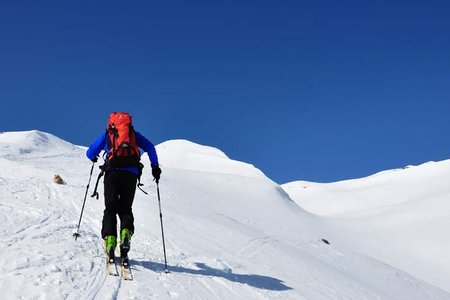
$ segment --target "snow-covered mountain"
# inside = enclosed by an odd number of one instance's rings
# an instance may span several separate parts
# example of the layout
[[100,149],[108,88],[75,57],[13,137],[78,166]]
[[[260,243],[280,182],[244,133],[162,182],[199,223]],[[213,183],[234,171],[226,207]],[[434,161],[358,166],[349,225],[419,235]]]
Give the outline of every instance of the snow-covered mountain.
[[365,178],[325,184],[298,181],[282,185],[288,194],[302,207],[312,213],[325,217],[331,225],[328,235],[337,245],[357,251],[401,269],[430,283],[450,291],[450,186],[449,182],[450,172],[450,160],[438,162],[431,162],[418,166],[408,166],[403,168],[381,172]]
[[[449,284],[435,281],[427,275],[434,270],[445,272],[435,265],[426,268],[426,263],[411,250],[405,256],[408,266],[397,264],[390,255],[375,255],[389,249],[396,252],[409,250],[398,243],[384,247],[395,235],[384,234],[387,225],[408,236],[398,236],[399,241],[431,242],[432,238],[423,241],[424,233],[417,231],[433,229],[439,234],[444,230],[448,195],[444,177],[448,173],[447,162],[437,163],[425,174],[418,172],[416,176],[423,179],[435,189],[421,189],[422,195],[433,201],[428,205],[423,204],[412,189],[408,180],[393,180],[391,172],[377,175],[379,181],[336,183],[335,187],[310,183],[295,183],[282,188],[253,166],[230,159],[222,151],[183,140],[169,141],[156,146],[163,171],[160,188],[168,261],[170,273],[165,275],[156,187],[151,180],[148,158],[144,154],[143,161],[146,166],[142,180],[149,195],[137,191],[134,206],[136,232],[133,237],[130,257],[135,281],[122,281],[118,278],[106,275],[100,232],[103,201],[88,197],[80,230],[81,236],[75,243],[72,234],[76,228],[92,164],[85,157],[85,148],[73,145],[50,134],[37,131],[0,133],[0,280],[3,299],[269,299],[450,299]],[[379,193],[378,199],[386,197],[375,184],[391,186],[386,191],[398,191],[402,196],[380,204],[373,195],[364,205],[355,200],[359,195]],[[351,226],[365,226],[368,221],[372,238],[355,242],[364,233]],[[61,175],[67,184],[58,185],[51,182],[55,173]],[[434,249],[424,248],[424,254],[436,263]],[[326,207],[336,189],[335,208]],[[409,209],[413,212],[394,222],[394,217]],[[423,217],[427,224],[418,222],[407,231],[408,224]],[[91,181],[90,195],[98,172],[96,168]],[[449,245],[436,240],[442,247],[440,251],[449,250]],[[439,210],[442,218],[434,221]],[[382,209],[390,205],[397,210]]]

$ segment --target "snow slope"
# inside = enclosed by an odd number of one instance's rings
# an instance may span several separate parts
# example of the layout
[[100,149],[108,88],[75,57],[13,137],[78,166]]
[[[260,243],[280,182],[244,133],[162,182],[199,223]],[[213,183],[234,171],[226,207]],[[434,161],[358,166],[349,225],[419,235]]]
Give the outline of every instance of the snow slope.
[[[76,227],[92,164],[84,157],[85,148],[72,145],[50,134],[37,131],[0,133],[0,270],[0,288],[3,299],[450,299],[450,293],[439,288],[369,255],[335,243],[329,219],[306,212],[288,196],[284,190],[251,165],[231,160],[220,150],[181,140],[165,142],[157,147],[163,171],[160,187],[167,252],[170,274],[165,274],[161,240],[160,222],[155,184],[151,180],[148,159],[144,156],[145,169],[142,180],[149,195],[137,192],[134,205],[136,232],[133,238],[130,257],[135,280],[131,282],[105,275],[105,260],[99,235],[103,205],[102,201],[88,196],[80,232],[82,236],[75,242],[72,235]],[[57,185],[52,182],[53,174],[62,175],[66,185]],[[95,168],[89,191],[89,196],[99,169]],[[331,239],[331,246],[321,242],[322,238]]]
[[413,275],[450,292],[450,185],[448,181],[450,174],[450,160],[438,162],[431,162],[418,166],[410,166],[400,169],[381,172],[365,178],[325,184],[298,181],[282,185],[288,194],[301,206],[312,213],[325,217],[330,226],[329,237],[339,245],[365,254],[406,271]]

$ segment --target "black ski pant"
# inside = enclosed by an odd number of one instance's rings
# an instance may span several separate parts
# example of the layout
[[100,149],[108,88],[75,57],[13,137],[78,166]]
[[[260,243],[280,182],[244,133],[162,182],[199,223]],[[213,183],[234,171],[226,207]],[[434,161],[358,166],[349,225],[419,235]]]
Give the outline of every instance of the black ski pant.
[[105,207],[102,224],[102,237],[105,239],[107,235],[117,236],[117,219],[116,215],[119,215],[120,221],[120,230],[126,228],[130,230],[134,233],[134,219],[132,211],[132,206],[136,189],[137,175],[128,171],[111,171],[105,173],[104,184]]

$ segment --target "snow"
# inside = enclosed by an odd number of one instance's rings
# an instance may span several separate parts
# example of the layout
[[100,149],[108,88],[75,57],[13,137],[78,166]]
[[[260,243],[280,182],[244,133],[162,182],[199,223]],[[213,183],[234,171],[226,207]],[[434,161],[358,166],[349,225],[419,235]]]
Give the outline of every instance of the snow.
[[202,172],[237,175],[258,178],[263,178],[266,176],[258,169],[257,169],[252,165],[230,159],[221,151],[215,148],[196,144],[186,140],[171,140],[158,145],[157,149],[160,159],[166,167]]
[[35,130],[30,131],[20,132],[6,132],[0,133],[0,156],[4,157],[7,156],[12,156],[19,157],[19,155],[30,155],[34,154],[43,155],[61,154],[74,151],[77,147],[53,135]]
[[[130,255],[134,281],[123,281],[116,277],[107,276],[100,232],[103,202],[90,197],[99,169],[94,169],[80,231],[81,237],[75,242],[72,235],[76,228],[92,164],[85,157],[85,148],[74,145],[50,134],[37,131],[0,133],[0,275],[0,288],[3,299],[450,299],[449,280],[435,280],[432,275],[446,276],[448,265],[444,252],[450,249],[443,230],[448,227],[446,176],[450,170],[449,162],[430,163],[422,171],[417,167],[378,175],[361,180],[326,185],[302,182],[280,187],[252,165],[230,159],[220,150],[183,140],[168,141],[157,146],[163,172],[160,184],[162,210],[170,275],[165,273],[156,187],[152,180],[147,156],[143,155],[144,173],[142,180],[149,195],[137,191],[134,206],[136,232],[132,240]],[[58,185],[51,182],[55,173],[60,175],[67,184]],[[399,263],[396,253],[405,252],[405,264]],[[373,195],[363,204],[357,198],[368,194]],[[367,231],[372,237],[355,242]],[[407,178],[395,176],[409,171]],[[395,192],[395,197],[385,198],[390,192]],[[377,203],[376,193],[384,200]],[[436,235],[426,236],[433,229]],[[329,246],[322,239],[330,240]]]
[[450,173],[450,160],[438,162],[429,162],[419,166],[410,166],[400,169],[381,172],[365,178],[325,184],[300,181],[286,184],[282,186],[292,198],[307,211],[323,217],[331,224],[328,236],[338,245],[367,255],[401,269],[417,277],[450,292],[450,238],[447,231],[450,226],[450,187],[448,180]]

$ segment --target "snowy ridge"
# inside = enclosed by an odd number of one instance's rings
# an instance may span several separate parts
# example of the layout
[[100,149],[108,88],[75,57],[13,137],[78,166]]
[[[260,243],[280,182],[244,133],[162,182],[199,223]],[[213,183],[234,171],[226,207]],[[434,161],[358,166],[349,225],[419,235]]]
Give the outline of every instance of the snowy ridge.
[[267,178],[260,170],[249,164],[229,159],[220,149],[201,145],[185,140],[172,140],[163,143],[157,146],[158,155],[165,166],[172,168],[203,172],[225,174],[239,175],[248,177],[261,178]]
[[35,130],[20,132],[8,132],[0,133],[0,156],[10,156],[23,157],[28,155],[39,154],[51,155],[52,154],[62,154],[68,152],[73,152],[77,147],[53,135]]
[[336,242],[402,269],[437,286],[450,290],[450,262],[448,255],[450,248],[450,239],[448,233],[450,226],[450,186],[447,181],[450,176],[450,159],[439,162],[429,162],[421,165],[386,171],[364,178],[324,184],[299,181],[286,184],[282,186],[294,201],[311,213],[327,217],[334,224],[329,233]]
[[[99,235],[104,201],[88,197],[80,230],[81,236],[76,243],[72,238],[78,219],[91,165],[80,148],[38,131],[9,133],[8,140],[0,139],[0,223],[0,288],[5,299],[297,299],[450,299],[450,292],[426,282],[417,275],[413,276],[366,253],[349,249],[342,245],[333,231],[333,220],[311,214],[300,207],[276,184],[251,165],[230,160],[219,150],[198,145],[185,141],[172,141],[158,145],[163,171],[160,188],[170,274],[164,273],[159,214],[155,186],[152,182],[147,160],[144,155],[145,170],[142,180],[149,195],[137,192],[134,205],[136,232],[132,240],[130,255],[134,281],[128,282],[106,275],[104,256]],[[51,180],[55,171],[65,179],[67,185],[55,185]],[[16,149],[30,149],[29,140],[35,141],[31,152],[20,154]],[[347,241],[349,237],[344,232],[340,238]],[[323,243],[322,238],[332,241],[330,245]],[[96,167],[93,179],[99,174]]]

